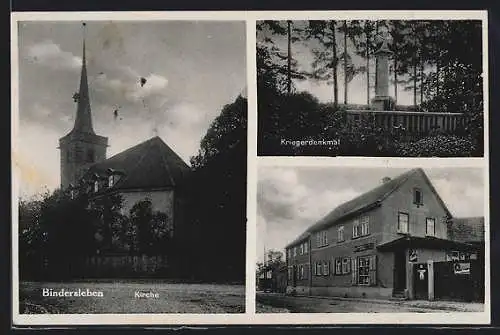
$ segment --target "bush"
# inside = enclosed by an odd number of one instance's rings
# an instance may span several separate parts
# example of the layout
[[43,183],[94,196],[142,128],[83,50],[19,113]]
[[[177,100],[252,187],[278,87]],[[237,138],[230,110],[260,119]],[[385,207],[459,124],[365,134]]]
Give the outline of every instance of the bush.
[[471,139],[467,137],[460,137],[452,135],[435,135],[437,136],[427,137],[415,142],[401,143],[397,149],[397,155],[403,157],[457,157],[472,156],[476,149]]

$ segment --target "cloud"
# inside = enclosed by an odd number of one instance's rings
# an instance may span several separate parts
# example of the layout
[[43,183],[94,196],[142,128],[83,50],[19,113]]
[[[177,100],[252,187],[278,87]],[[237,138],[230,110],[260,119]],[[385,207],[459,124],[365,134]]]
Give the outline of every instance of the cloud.
[[438,193],[446,204],[452,215],[459,217],[470,216],[484,216],[484,184],[482,176],[482,170],[478,169],[457,169],[456,173],[452,175],[444,174],[440,174],[434,178],[430,178]]
[[[36,194],[41,192],[46,189],[53,189],[59,187],[59,174],[53,172],[59,172],[59,151],[57,147],[59,135],[53,130],[48,129],[42,125],[29,123],[21,123],[17,146],[17,151],[13,152],[13,161],[20,180],[20,194],[23,196]],[[53,149],[47,151],[47,143]]]
[[301,168],[275,167],[261,167],[258,172],[258,192],[257,196],[258,210],[258,257],[262,261],[261,248],[283,250],[285,245],[290,242],[300,234],[308,227],[323,217],[340,204],[351,199],[359,194],[359,190],[348,187],[334,189],[326,187],[315,185],[310,177],[324,171],[312,171],[306,172]]
[[162,95],[167,85],[168,81],[165,77],[155,74],[151,74],[145,78],[147,82],[143,86],[139,85],[135,85],[134,88],[130,94],[130,98],[134,101],[138,101],[158,94]]
[[141,76],[136,73],[133,69],[120,67],[115,69],[109,68],[101,72],[93,78],[92,83],[96,85],[96,90],[100,91],[109,99],[109,94],[112,94],[117,100],[121,100],[123,102],[139,103],[145,100],[153,100],[159,97],[164,100],[166,94],[165,90],[169,81],[164,76],[157,74],[150,74],[145,77],[146,82],[142,87],[140,82]]
[[63,51],[59,45],[49,40],[43,42],[37,43],[27,47],[27,56],[30,61],[36,64],[47,66],[53,69],[76,70],[80,68],[83,60],[79,57],[74,55],[70,52]]

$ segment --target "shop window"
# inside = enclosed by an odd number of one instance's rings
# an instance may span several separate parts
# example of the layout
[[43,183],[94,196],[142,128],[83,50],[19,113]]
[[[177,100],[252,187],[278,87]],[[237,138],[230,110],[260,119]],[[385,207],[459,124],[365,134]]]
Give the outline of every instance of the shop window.
[[358,260],[358,284],[361,285],[369,285],[370,283],[369,268],[370,270],[370,258],[368,257],[359,257]]
[[363,256],[352,259],[352,285],[362,285],[366,286],[371,285],[376,285],[376,255],[371,255],[367,256]]

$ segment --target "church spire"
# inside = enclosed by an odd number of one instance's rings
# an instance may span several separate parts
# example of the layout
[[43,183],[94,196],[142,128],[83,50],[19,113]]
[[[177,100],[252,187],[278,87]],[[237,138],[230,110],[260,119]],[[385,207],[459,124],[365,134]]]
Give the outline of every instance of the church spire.
[[77,132],[95,134],[93,129],[92,122],[89,93],[86,64],[86,54],[85,43],[86,23],[83,23],[83,43],[82,64],[80,84],[79,91],[75,96],[75,100],[77,101],[77,111],[76,118],[74,126],[73,131]]

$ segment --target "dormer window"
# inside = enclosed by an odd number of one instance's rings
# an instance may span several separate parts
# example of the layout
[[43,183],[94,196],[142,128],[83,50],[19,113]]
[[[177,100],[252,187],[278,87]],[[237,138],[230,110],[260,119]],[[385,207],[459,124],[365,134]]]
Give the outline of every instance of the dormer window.
[[96,194],[99,190],[99,183],[96,179],[96,181],[94,181],[94,191]]
[[110,175],[108,178],[108,187],[113,187],[114,183],[114,175]]

